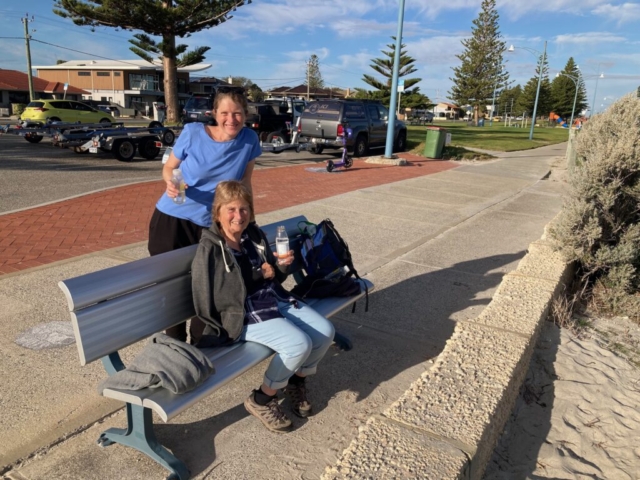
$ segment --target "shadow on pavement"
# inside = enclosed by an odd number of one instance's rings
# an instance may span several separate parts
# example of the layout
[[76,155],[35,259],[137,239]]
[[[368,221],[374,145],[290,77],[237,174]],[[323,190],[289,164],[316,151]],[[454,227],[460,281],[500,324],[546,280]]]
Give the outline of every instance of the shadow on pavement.
[[[358,302],[356,313],[346,312],[332,318],[338,330],[352,340],[354,347],[350,352],[341,352],[333,347],[320,364],[317,375],[309,379],[310,395],[316,415],[328,408],[339,428],[352,423],[355,417],[364,419],[383,410],[402,395],[421,373],[430,367],[429,361],[440,353],[453,332],[457,320],[475,318],[490,301],[493,291],[499,284],[505,272],[504,267],[524,257],[524,251],[513,254],[497,255],[459,263],[452,266],[401,280],[385,288],[381,287],[370,294],[368,313],[364,313],[364,301]],[[242,404],[245,396],[241,396],[234,407],[205,419],[191,423],[180,423],[155,426],[159,440],[179,458],[186,462],[194,476],[210,468],[217,458],[215,437],[218,433],[248,416]],[[243,455],[237,448],[260,448],[260,442],[273,441],[273,436],[261,427],[248,425],[251,429],[251,436],[245,427],[238,427],[236,432],[227,435],[242,435],[250,437],[231,446],[225,444],[225,456]],[[283,452],[296,452],[296,446],[302,439],[295,434],[277,436]],[[350,393],[348,404],[338,398],[340,393]],[[385,275],[386,266],[373,273],[377,278]],[[304,421],[293,418],[297,430]],[[215,394],[210,398],[212,405],[216,404]],[[402,375],[406,371],[415,367],[419,369]],[[407,263],[395,262],[402,269]]]

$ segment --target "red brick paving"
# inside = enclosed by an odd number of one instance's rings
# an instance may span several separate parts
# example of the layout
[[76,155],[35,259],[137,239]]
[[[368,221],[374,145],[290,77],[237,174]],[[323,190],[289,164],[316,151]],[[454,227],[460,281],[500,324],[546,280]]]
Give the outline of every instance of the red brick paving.
[[[15,272],[93,252],[146,240],[148,235],[148,224],[156,202],[165,189],[164,182],[158,181],[120,187],[11,214],[0,215],[0,275]],[[457,167],[451,162],[429,160],[410,154],[401,154],[409,163],[404,167],[399,167],[366,163],[362,160],[356,160],[352,168],[331,175],[306,170],[322,168],[323,164],[310,164],[255,170],[253,178],[257,213],[264,213],[364,188],[435,173]]]

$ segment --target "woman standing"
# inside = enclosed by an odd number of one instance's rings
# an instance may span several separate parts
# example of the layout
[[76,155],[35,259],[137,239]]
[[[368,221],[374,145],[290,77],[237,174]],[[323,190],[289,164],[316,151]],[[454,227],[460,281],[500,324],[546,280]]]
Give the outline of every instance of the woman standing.
[[[213,114],[217,124],[213,126],[196,123],[187,124],[178,139],[168,160],[163,168],[163,178],[166,182],[166,192],[158,201],[150,222],[148,249],[152,256],[198,243],[203,229],[211,227],[211,210],[216,186],[221,180],[239,180],[251,191],[251,178],[256,158],[262,153],[257,134],[244,126],[247,113],[247,100],[240,89],[219,88],[213,106]],[[173,169],[181,169],[187,189],[184,203],[178,204],[173,201],[179,192],[171,181]],[[167,329],[167,335],[183,341],[187,340],[186,323]],[[203,325],[193,325],[199,321],[195,318],[192,322],[192,329],[202,331]]]
[[318,365],[332,343],[335,331],[331,322],[304,303],[295,299],[280,285],[286,278],[294,256],[292,251],[276,260],[264,233],[250,220],[254,215],[252,195],[240,182],[230,181],[218,184],[214,202],[212,227],[204,231],[192,267],[193,300],[196,312],[205,325],[196,346],[203,348],[239,340],[260,343],[276,352],[264,375],[263,383],[246,398],[244,405],[248,412],[256,417],[272,432],[288,432],[293,424],[279,405],[277,391],[283,389],[290,400],[293,413],[304,418],[312,415],[312,407],[307,396],[306,377],[315,373]]

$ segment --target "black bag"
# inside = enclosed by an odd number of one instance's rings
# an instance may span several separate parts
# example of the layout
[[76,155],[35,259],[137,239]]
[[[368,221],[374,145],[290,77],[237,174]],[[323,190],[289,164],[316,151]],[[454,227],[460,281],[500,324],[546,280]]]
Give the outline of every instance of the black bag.
[[[299,253],[307,276],[291,291],[295,295],[302,298],[323,298],[335,296],[342,297],[357,295],[361,292],[361,284],[365,289],[365,311],[368,311],[368,289],[365,283],[354,280],[360,278],[353,264],[351,255],[348,246],[339,234],[330,220],[326,219],[316,225],[306,222],[301,222],[300,228],[302,242]],[[353,308],[355,311],[355,302]]]

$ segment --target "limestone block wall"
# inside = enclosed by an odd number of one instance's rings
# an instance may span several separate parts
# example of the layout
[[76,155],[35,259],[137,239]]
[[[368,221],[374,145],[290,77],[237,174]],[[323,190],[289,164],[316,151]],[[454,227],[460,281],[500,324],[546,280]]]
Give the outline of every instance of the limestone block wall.
[[526,374],[542,323],[546,318],[554,296],[563,291],[572,273],[571,266],[565,263],[549,241],[545,230],[543,237],[530,245],[528,252],[515,270],[504,277],[492,300],[479,317],[471,321],[459,322],[433,366],[414,382],[408,391],[384,412],[369,419],[335,465],[327,468],[322,478],[326,480],[412,478],[441,480],[448,479],[481,479],[487,464],[512,410]]

